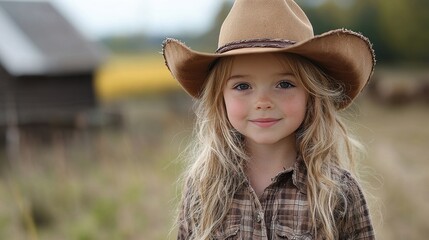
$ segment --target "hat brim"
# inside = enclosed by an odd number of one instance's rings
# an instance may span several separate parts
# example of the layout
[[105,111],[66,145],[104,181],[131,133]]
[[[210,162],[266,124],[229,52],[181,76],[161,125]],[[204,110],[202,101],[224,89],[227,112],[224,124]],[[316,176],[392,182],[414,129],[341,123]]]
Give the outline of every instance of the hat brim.
[[351,102],[362,90],[368,82],[373,72],[375,64],[375,56],[371,44],[367,38],[350,30],[338,29],[314,37],[309,39],[284,48],[245,48],[232,50],[224,53],[205,53],[192,50],[184,44],[175,39],[167,39],[163,45],[163,53],[166,64],[175,79],[178,80],[187,93],[196,98],[198,98],[204,86],[205,81],[213,62],[220,58],[230,56],[247,54],[276,52],[293,53],[304,57],[310,60],[324,69],[326,73],[338,81],[343,85],[345,97],[343,102],[339,104],[338,109],[346,108]]

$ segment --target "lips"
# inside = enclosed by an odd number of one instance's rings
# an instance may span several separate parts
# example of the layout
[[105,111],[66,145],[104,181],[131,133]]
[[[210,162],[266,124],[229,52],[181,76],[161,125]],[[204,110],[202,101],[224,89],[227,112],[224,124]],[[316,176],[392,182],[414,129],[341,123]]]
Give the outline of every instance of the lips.
[[270,127],[274,125],[282,119],[274,118],[260,118],[256,119],[250,120],[250,122],[260,127],[267,128],[265,127]]

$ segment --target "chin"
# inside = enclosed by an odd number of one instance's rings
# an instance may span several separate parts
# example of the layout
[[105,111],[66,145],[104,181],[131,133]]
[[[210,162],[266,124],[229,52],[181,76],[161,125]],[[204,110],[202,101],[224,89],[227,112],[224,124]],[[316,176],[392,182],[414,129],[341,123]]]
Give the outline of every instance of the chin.
[[278,142],[278,140],[274,139],[252,139],[253,142],[259,144],[263,145],[267,145],[274,144]]

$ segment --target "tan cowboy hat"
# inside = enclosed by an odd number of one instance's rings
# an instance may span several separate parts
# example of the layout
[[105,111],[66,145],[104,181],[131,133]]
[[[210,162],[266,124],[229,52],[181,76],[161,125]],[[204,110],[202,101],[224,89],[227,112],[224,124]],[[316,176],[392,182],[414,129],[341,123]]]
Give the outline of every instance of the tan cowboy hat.
[[343,84],[345,97],[343,102],[338,105],[338,109],[342,109],[348,106],[364,87],[371,77],[375,63],[375,56],[371,44],[367,38],[350,30],[340,29],[330,31],[320,35],[314,36],[312,25],[302,9],[292,0],[236,0],[221,28],[218,44],[218,50],[214,53],[206,53],[194,51],[176,39],[167,38],[163,44],[163,53],[166,64],[173,76],[191,96],[198,98],[204,86],[204,83],[212,65],[217,59],[227,56],[255,53],[278,52],[293,53],[305,57],[323,68],[326,73]]

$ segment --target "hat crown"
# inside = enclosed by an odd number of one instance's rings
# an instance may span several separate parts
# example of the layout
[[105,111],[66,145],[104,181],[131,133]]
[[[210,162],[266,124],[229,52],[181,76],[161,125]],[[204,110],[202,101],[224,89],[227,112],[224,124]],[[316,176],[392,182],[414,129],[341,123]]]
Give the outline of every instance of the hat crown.
[[299,6],[293,0],[236,0],[227,17],[222,25],[219,36],[218,47],[224,46],[229,43],[245,40],[260,39],[281,39],[299,42],[314,37],[313,28],[308,18]]

